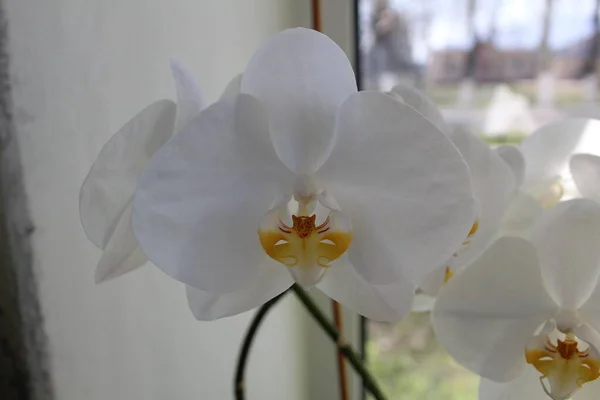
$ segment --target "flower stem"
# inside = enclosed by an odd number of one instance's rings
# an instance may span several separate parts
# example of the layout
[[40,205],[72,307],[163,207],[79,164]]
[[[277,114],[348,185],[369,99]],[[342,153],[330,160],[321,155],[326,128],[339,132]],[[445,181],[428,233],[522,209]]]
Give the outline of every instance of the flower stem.
[[293,291],[309,313],[335,344],[337,349],[350,363],[356,372],[361,378],[364,386],[373,396],[375,400],[387,400],[376,384],[374,379],[362,363],[361,359],[352,349],[350,345],[346,342],[332,323],[331,323],[301,286],[294,284],[291,288],[272,299],[261,307],[255,315],[248,329],[243,342],[237,364],[234,386],[235,400],[245,400],[245,384],[244,386],[245,369],[250,351],[255,337],[262,322],[272,307],[291,290]]
[[353,351],[351,347],[341,336],[337,330],[328,320],[304,289],[295,283],[291,288],[310,314],[335,344],[339,352],[348,360],[362,380],[365,387],[373,396],[377,400],[384,400],[386,399],[382,392],[376,384],[374,379],[362,363],[360,357]]
[[286,290],[263,305],[260,308],[255,315],[247,331],[242,345],[237,364],[234,384],[235,400],[245,400],[245,386],[244,382],[245,374],[245,367],[247,363],[249,354],[255,337],[262,322],[270,310],[289,290]]

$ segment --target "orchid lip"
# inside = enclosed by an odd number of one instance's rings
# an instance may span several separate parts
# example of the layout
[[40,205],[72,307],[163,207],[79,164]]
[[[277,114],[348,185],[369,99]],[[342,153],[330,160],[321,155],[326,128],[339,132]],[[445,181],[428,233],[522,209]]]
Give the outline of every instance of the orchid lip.
[[[290,217],[289,204],[281,204],[268,212],[262,219],[258,232],[261,244],[265,252],[269,257],[286,266],[296,282],[305,287],[313,286],[319,282],[332,263],[347,251],[352,241],[353,236],[350,223],[341,211],[329,209],[323,206],[319,207],[318,201],[314,200],[315,196],[295,195],[293,199],[304,199],[306,202],[298,201],[296,213],[291,213],[291,223],[284,221]],[[317,216],[324,216],[323,222],[317,222]]]
[[576,337],[573,333],[561,334],[554,342],[547,333],[533,338],[535,344],[526,348],[525,354],[527,363],[532,365],[537,371],[541,373],[540,380],[542,388],[547,395],[554,400],[567,400],[586,383],[596,380],[600,375],[600,360],[598,354],[592,346]]

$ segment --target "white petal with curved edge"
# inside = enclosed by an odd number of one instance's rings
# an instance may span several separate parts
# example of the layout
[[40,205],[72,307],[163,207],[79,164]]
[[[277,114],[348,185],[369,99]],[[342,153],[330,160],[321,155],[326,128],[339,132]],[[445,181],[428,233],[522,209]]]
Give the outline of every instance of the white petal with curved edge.
[[353,69],[344,52],[328,37],[313,30],[300,28],[286,30],[275,35],[259,48],[247,65],[241,84],[241,92],[253,95],[264,104],[268,115],[273,143],[276,151],[283,163],[296,173],[311,173],[317,170],[327,158],[333,141],[335,117],[337,110],[345,99],[357,90]]
[[499,383],[483,378],[481,379],[479,389],[479,400],[547,400],[551,399],[545,393],[543,389],[539,378],[541,375],[533,366],[526,366],[521,375],[514,380],[504,383]]
[[591,325],[585,323],[574,328],[573,329],[573,333],[580,339],[584,341],[588,344],[592,346],[592,347],[597,353],[596,349],[600,349],[600,333],[594,329]]
[[130,203],[121,216],[103,252],[95,272],[95,282],[100,283],[113,279],[134,270],[148,262],[145,255],[139,247],[132,230],[131,223],[131,203]]
[[600,204],[586,199],[576,199],[563,202],[550,209],[544,211],[534,226],[532,241],[536,247],[545,284],[550,294],[559,305],[568,309],[576,310],[588,299],[592,292],[600,275]]
[[417,89],[404,84],[398,84],[391,90],[390,95],[395,98],[416,109],[441,131],[447,134],[451,132],[451,127],[446,122],[441,112],[432,100],[423,93]]
[[176,114],[176,106],[171,100],[160,100],[145,108],[127,123],[104,145],[86,178],[81,188],[79,201],[81,222],[87,236],[97,247],[104,249],[120,217],[132,198],[140,175],[144,170],[157,150],[172,136]]
[[257,232],[260,220],[278,194],[287,192],[286,183],[293,180],[290,173],[277,158],[269,141],[266,118],[258,101],[248,95],[239,95],[234,98],[219,101],[202,112],[158,152],[142,176],[134,199],[132,220],[135,235],[150,261],[177,280],[200,289],[218,293],[236,290],[258,273],[262,263],[276,262],[267,258],[261,247]]
[[600,121],[589,119],[570,118],[553,123],[544,126],[526,138],[521,144],[520,148],[525,160],[525,183],[527,187],[534,186],[539,183],[549,181],[566,170],[570,156],[576,152],[593,153],[600,151]]
[[474,196],[477,200],[479,205],[479,214],[477,218],[478,225],[477,230],[471,237],[465,239],[465,249],[459,252],[453,261],[455,267],[467,265],[482,253],[497,236],[504,215],[516,188],[514,174],[506,162],[485,143],[471,132],[461,128],[458,128],[451,133],[450,137],[459,150],[469,167]]
[[[592,293],[586,303],[583,304],[579,311],[579,315],[583,321],[598,332],[600,332],[600,285],[597,284]],[[600,340],[593,340],[595,346],[600,349]],[[588,339],[592,339],[595,337],[589,333]],[[579,336],[582,332],[575,332]],[[583,339],[587,341],[587,339]]]
[[220,99],[224,99],[233,97],[239,94],[241,89],[241,83],[243,75],[244,74],[238,74],[229,82],[220,97]]
[[236,315],[260,306],[286,290],[292,285],[293,281],[290,276],[285,267],[281,265],[270,265],[271,268],[263,268],[255,281],[233,292],[216,294],[186,286],[186,292],[189,307],[196,319],[202,321],[210,321],[225,317]]
[[525,176],[525,159],[518,147],[508,145],[504,145],[498,147],[494,150],[507,164],[511,169],[514,175],[515,179],[515,183],[516,187],[520,187],[523,183]]
[[411,311],[414,292],[414,287],[408,279],[389,285],[372,285],[365,281],[355,270],[347,257],[343,257],[333,263],[327,271],[322,280],[317,286],[321,290],[327,295],[357,313],[371,320],[393,322],[398,321]]
[[171,63],[171,68],[176,87],[177,97],[177,116],[175,133],[179,131],[203,109],[206,107],[201,92],[199,84],[192,73],[184,66],[180,62],[173,60]]
[[[353,240],[346,254],[356,273],[369,284],[383,286],[396,284],[401,285],[408,283],[412,286],[411,292],[414,293],[414,286],[412,278],[406,275],[390,247],[386,246],[386,242],[379,231],[368,221],[368,217],[365,213],[361,211],[362,203],[355,198],[347,197],[344,201],[342,208],[343,212],[352,220],[353,232]],[[362,266],[362,272],[357,266]]]
[[558,308],[544,289],[534,246],[528,242],[519,238],[502,238],[497,241],[465,271],[452,278],[440,291],[434,307],[432,321],[438,340],[459,363],[484,377],[498,381],[508,381],[519,376],[524,366],[524,350],[528,340],[545,320],[551,317]]
[[[342,106],[338,118],[336,144],[330,157],[316,176],[322,179],[324,186],[338,202],[342,210],[353,222],[354,240],[350,250],[350,260],[359,274],[368,282],[376,284],[391,284],[398,268],[403,269],[401,274],[415,281],[445,262],[457,249],[470,231],[475,217],[475,202],[472,193],[468,169],[462,157],[450,139],[414,109],[384,94],[366,90],[353,95]],[[384,262],[373,264],[371,256],[361,255],[352,249],[362,248],[383,253]],[[360,240],[367,240],[377,248],[370,249]],[[372,236],[368,237],[362,231],[369,232]]]
[[521,237],[529,240],[535,223],[542,213],[543,209],[542,205],[533,197],[519,190],[516,195],[509,204],[503,218],[499,232],[499,236],[510,236]]
[[600,157],[589,154],[577,154],[572,157],[569,164],[571,173],[578,190],[582,196],[598,201],[600,201]]

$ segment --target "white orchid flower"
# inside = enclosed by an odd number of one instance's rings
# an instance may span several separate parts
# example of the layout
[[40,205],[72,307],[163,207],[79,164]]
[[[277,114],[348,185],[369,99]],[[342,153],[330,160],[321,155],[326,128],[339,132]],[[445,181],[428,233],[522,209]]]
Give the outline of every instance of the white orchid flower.
[[[240,96],[212,104],[158,151],[140,180],[134,199],[132,219],[135,235],[150,260],[168,274],[194,288],[214,293],[229,293],[233,296],[220,304],[222,314],[227,315],[254,308],[287,289],[295,280],[306,287],[314,286],[355,311],[375,320],[398,320],[411,309],[413,283],[452,254],[470,230],[474,217],[474,204],[467,166],[453,144],[426,117],[380,92],[357,92],[353,70],[343,51],[327,37],[315,31],[299,28],[273,35],[253,56],[243,74]],[[194,296],[188,297],[197,318],[203,318],[203,303],[196,308]]]
[[[159,148],[205,107],[199,86],[191,73],[179,63],[173,62],[171,66],[177,93],[177,105],[169,100],[161,100],[154,103],[139,113],[116,133],[102,149],[82,187],[80,195],[80,213],[85,232],[93,243],[104,251],[96,269],[95,278],[97,284],[118,277],[148,263],[147,258],[140,248],[131,228],[131,203],[139,176]],[[194,315],[199,319],[212,320],[248,310],[239,306],[246,301],[237,293],[214,294],[186,286],[188,302]],[[238,94],[242,75],[237,75],[226,87],[220,98],[229,98]]]
[[[458,271],[466,266],[480,255],[492,242],[496,238],[507,209],[514,196],[516,188],[516,179],[512,170],[500,155],[495,152],[484,142],[475,135],[463,128],[454,129],[447,124],[438,108],[426,95],[411,87],[404,85],[398,85],[391,90],[390,95],[417,110],[447,135],[458,149],[469,167],[474,196],[478,205],[478,213],[470,231],[451,257],[419,282],[419,288],[426,297],[436,296],[441,286]],[[425,299],[419,299],[424,301],[417,304],[417,311],[430,310],[432,302]]]
[[579,153],[597,154],[600,150],[600,121],[592,119],[574,118],[570,118],[546,125],[524,139],[519,147],[524,159],[524,178],[522,190],[531,195],[545,207],[550,207],[562,199],[564,194],[572,189],[573,183],[569,171],[569,161],[572,155]]
[[[498,382],[510,382],[503,385],[482,382],[480,400],[532,399],[547,396],[555,400],[586,399],[587,386],[599,389],[600,362],[598,332],[600,328],[600,289],[598,282],[600,266],[600,204],[586,199],[576,199],[563,202],[545,211],[535,225],[531,242],[515,237],[500,238],[477,260],[461,274],[451,280],[441,289],[434,307],[432,320],[437,337],[453,357],[461,364],[485,378]],[[525,395],[537,383],[540,397]],[[553,334],[548,326],[557,328]]]
[[524,140],[519,147],[509,146],[500,146],[496,150],[512,169],[517,180],[518,190],[506,213],[501,229],[501,235],[517,236],[529,239],[534,222],[539,216],[544,208],[552,207],[562,200],[566,200],[574,197],[575,189],[572,176],[569,172],[569,161],[573,154],[580,152],[593,152],[600,148],[600,121],[590,119],[570,118],[543,126]]
[[95,279],[98,283],[118,277],[145,264],[147,260],[134,237],[130,222],[132,198],[140,175],[158,149],[203,108],[204,104],[198,84],[190,72],[177,62],[171,62],[171,68],[177,91],[177,105],[171,100],[160,100],[153,103],[140,112],[127,123],[104,145],[86,178],[80,192],[80,216],[85,233],[92,243],[104,251],[96,268]]

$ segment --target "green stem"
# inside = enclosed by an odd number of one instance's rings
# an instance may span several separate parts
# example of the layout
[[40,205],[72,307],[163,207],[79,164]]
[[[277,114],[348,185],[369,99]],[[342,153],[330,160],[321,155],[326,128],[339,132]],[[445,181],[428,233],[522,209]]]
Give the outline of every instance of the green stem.
[[245,384],[244,386],[245,369],[250,351],[255,337],[262,322],[270,310],[288,291],[286,290],[260,307],[252,320],[244,339],[238,359],[234,384],[235,400],[245,400]]
[[304,289],[295,283],[291,288],[310,314],[335,344],[339,352],[343,354],[353,367],[358,375],[362,378],[364,387],[371,393],[376,400],[384,400],[386,399],[382,392],[377,385],[375,380],[364,366],[359,356],[354,352],[349,344],[343,339],[338,331],[335,327],[325,316]]
[[364,366],[360,357],[355,353],[351,347],[342,337],[336,328],[327,318],[316,304],[303,288],[295,283],[291,288],[272,299],[261,307],[255,315],[250,325],[243,341],[237,365],[234,386],[235,396],[236,400],[245,400],[245,387],[244,383],[245,369],[250,351],[255,337],[262,322],[272,307],[291,290],[293,291],[309,313],[335,344],[338,350],[349,362],[357,373],[361,378],[364,386],[373,396],[377,400],[387,400],[377,385],[374,378]]

